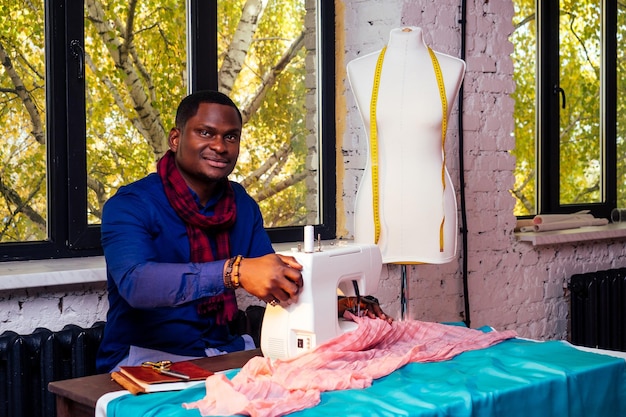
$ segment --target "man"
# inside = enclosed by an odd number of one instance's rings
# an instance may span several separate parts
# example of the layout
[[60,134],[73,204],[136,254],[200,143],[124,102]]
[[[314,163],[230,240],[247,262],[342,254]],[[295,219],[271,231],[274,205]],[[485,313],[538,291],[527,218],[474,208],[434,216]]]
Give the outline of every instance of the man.
[[[149,359],[163,359],[163,352],[183,358],[205,356],[253,348],[252,338],[230,334],[227,324],[237,311],[235,291],[239,287],[267,303],[287,305],[296,302],[302,285],[301,266],[291,257],[274,254],[258,205],[240,185],[226,179],[234,168],[238,157],[242,130],[242,115],[230,98],[216,91],[200,91],[181,100],[168,140],[170,149],[158,163],[157,172],[120,189],[104,206],[102,222],[102,243],[107,266],[109,309],[104,335],[97,358],[98,372],[108,372],[120,365],[135,365]],[[377,315],[384,316],[378,307]]]

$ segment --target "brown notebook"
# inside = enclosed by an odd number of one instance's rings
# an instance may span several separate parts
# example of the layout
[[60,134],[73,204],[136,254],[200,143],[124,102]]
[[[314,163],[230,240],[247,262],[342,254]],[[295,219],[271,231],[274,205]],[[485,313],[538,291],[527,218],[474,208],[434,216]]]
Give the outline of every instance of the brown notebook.
[[172,363],[170,370],[189,376],[188,380],[183,379],[162,374],[150,367],[134,366],[124,366],[120,367],[120,371],[111,373],[111,377],[119,384],[133,394],[180,390],[196,384],[200,381],[204,380],[214,373],[198,366],[188,361]]

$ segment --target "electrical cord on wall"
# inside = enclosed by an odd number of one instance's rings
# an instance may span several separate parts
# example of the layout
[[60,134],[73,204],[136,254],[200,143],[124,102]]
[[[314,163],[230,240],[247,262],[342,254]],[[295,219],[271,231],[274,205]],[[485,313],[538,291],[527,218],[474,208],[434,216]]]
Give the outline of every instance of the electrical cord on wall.
[[[465,311],[464,322],[470,328],[470,309],[468,283],[468,263],[467,220],[465,198],[465,180],[464,161],[463,114],[463,82],[461,85],[458,97],[458,125],[459,147],[459,157],[460,197],[461,217],[462,255],[462,273],[463,285],[464,307]],[[461,26],[461,59],[465,61],[466,55],[466,0],[461,0],[461,15],[458,22]]]

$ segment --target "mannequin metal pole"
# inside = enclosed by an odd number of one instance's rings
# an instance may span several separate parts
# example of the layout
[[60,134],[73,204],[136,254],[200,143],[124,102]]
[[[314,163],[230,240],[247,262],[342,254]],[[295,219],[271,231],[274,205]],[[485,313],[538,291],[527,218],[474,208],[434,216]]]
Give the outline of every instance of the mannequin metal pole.
[[401,320],[404,320],[406,318],[408,310],[407,305],[408,307],[409,293],[409,284],[407,276],[406,264],[401,264],[401,300],[400,298],[401,305]]

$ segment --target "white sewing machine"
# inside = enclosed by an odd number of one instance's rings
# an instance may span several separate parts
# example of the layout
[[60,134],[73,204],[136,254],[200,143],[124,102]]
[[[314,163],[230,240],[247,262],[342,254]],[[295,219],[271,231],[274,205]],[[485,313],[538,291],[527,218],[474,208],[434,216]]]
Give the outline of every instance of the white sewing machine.
[[311,249],[312,244],[308,244],[305,231],[305,251],[281,252],[293,256],[302,265],[303,287],[297,303],[284,307],[280,305],[272,306],[267,304],[261,331],[261,348],[264,356],[274,359],[285,359],[310,350],[334,337],[356,328],[356,323],[338,317],[337,295],[339,289],[345,296],[355,296],[355,291],[353,281],[357,281],[359,294],[362,296],[374,293],[377,289],[382,267],[382,257],[378,246],[374,244],[357,244],[345,242],[335,242],[335,244]]

